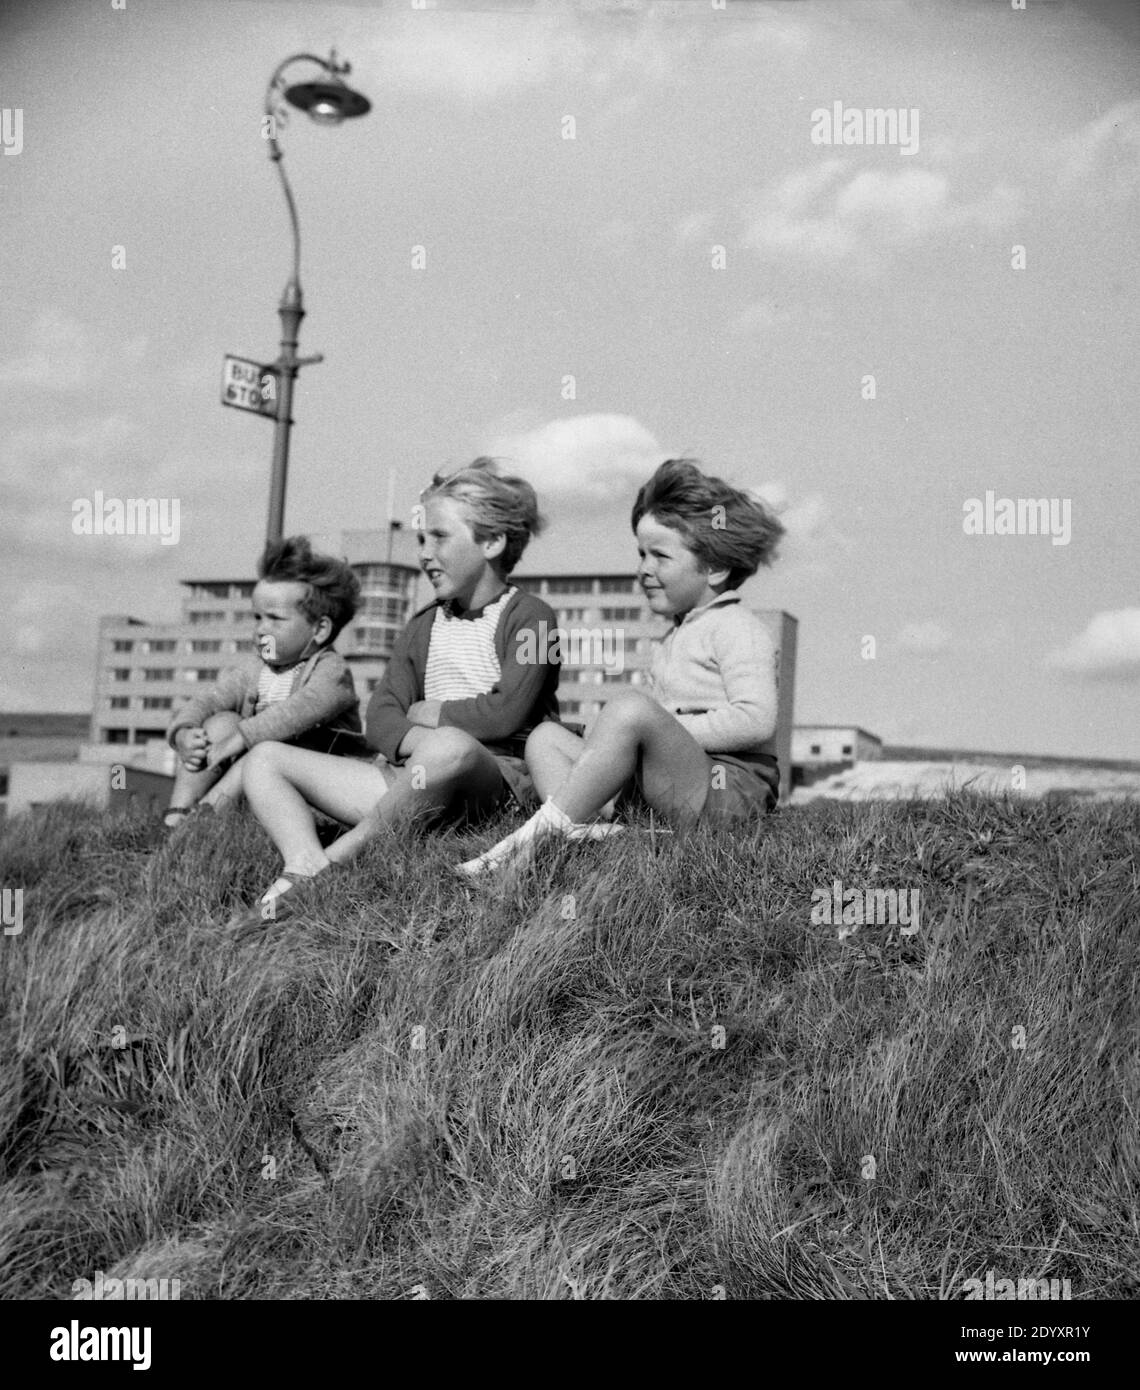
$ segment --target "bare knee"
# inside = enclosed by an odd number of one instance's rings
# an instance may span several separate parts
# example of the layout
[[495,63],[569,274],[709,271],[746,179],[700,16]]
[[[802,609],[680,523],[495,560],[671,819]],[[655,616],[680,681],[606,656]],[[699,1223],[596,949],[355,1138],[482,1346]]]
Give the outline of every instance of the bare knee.
[[259,771],[279,769],[282,753],[286,751],[286,745],[273,741],[264,741],[256,744],[243,755],[242,762],[247,772],[252,772],[255,776]]
[[660,713],[661,707],[647,695],[640,690],[629,688],[619,691],[604,705],[597,718],[596,726],[616,724],[628,729],[642,729]]
[[535,727],[528,736],[525,744],[524,759],[528,760],[536,756],[541,756],[546,750],[558,747],[560,737],[557,731],[562,727],[550,721],[545,721]]
[[241,721],[239,715],[232,711],[222,711],[208,717],[204,722],[202,726],[209,740],[213,743],[219,742],[235,732]]
[[470,735],[458,729],[447,727],[432,730],[417,747],[409,762],[408,766],[421,765],[432,783],[438,785],[442,782],[452,783],[460,780],[474,770],[483,757],[484,751],[482,745]]

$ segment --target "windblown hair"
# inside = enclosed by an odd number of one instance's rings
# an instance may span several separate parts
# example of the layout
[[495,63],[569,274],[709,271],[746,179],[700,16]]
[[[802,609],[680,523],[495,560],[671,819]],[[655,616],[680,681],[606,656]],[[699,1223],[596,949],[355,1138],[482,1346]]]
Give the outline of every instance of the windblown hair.
[[258,565],[259,579],[271,582],[298,582],[307,585],[307,594],[298,602],[298,608],[310,622],[316,623],[325,616],[331,620],[331,633],[325,645],[330,645],[357,610],[360,596],[360,580],[347,563],[328,555],[314,554],[307,536],[294,536],[267,544]]
[[503,553],[492,563],[505,579],[518,563],[531,537],[541,533],[547,523],[539,512],[535,489],[519,476],[498,474],[498,460],[483,456],[449,475],[437,473],[420,495],[421,503],[432,497],[447,497],[463,503],[468,509],[472,534],[481,543],[502,534],[506,540]]
[[760,499],[700,470],[697,460],[684,458],[665,460],[638,493],[632,512],[632,529],[649,513],[660,523],[680,532],[687,548],[711,571],[729,570],[729,577],[724,589],[736,589],[761,566],[771,564],[785,528]]

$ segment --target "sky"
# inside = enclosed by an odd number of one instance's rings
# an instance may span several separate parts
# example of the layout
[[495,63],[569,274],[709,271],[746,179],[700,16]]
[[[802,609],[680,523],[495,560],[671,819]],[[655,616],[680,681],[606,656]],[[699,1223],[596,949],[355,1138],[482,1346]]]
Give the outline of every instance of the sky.
[[[404,521],[430,473],[487,452],[508,459],[535,484],[550,524],[519,572],[634,569],[629,513],[636,490],[663,458],[687,454],[735,484],[760,489],[787,527],[779,559],[748,585],[749,600],[797,617],[796,722],[858,723],[891,743],[1140,759],[1140,492],[1134,476],[1140,420],[1136,373],[1140,333],[1140,6],[1119,0],[731,0],[340,4],[194,0],[6,0],[0,11],[0,305],[0,600],[12,643],[0,682],[0,709],[89,710],[99,614],[177,617],[180,579],[252,574],[265,534],[273,425],[219,403],[223,354],[273,361],[291,249],[285,205],[261,130],[266,83],[283,58],[337,49],[373,110],[334,129],[294,112],[280,135],[302,226],[303,354],[325,354],[298,378],[285,531],[384,527],[390,486]],[[178,501],[179,537],[75,534],[76,505],[97,496]],[[1050,535],[1022,521],[1007,535],[1000,499],[1045,499]],[[301,61],[288,80],[311,81],[319,70]],[[868,109],[893,113],[897,126],[863,120]]]

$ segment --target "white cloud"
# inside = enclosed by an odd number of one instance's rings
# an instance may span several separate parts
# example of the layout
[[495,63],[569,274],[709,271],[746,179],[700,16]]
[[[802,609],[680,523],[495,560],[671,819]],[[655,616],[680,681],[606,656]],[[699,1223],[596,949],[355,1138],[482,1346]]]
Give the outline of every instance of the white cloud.
[[524,432],[499,432],[484,451],[515,463],[543,497],[574,497],[593,504],[628,499],[667,455],[650,432],[631,416],[611,414],[591,414],[556,420]]
[[751,198],[745,212],[744,246],[760,251],[786,253],[816,260],[838,262],[858,255],[864,258],[894,247],[931,238],[939,234],[973,226],[997,229],[1011,221],[1020,209],[1020,195],[1000,184],[975,201],[955,201],[946,174],[910,167],[898,171],[864,168],[852,173],[846,160],[828,159],[817,165],[788,175]]
[[1097,613],[1089,622],[1084,631],[1047,656],[1046,664],[1074,677],[1088,679],[1140,679],[1140,607]]
[[1058,181],[1063,191],[1071,191],[1074,185],[1093,179],[1115,197],[1124,198],[1133,194],[1140,186],[1140,100],[1120,103],[1061,142],[1056,153],[1060,160]]
[[138,335],[120,344],[98,343],[90,327],[72,315],[50,307],[40,311],[25,334],[24,350],[0,361],[0,386],[5,386],[66,392],[81,391],[100,383],[117,357],[136,367],[146,354],[147,337]]
[[427,10],[384,14],[382,24],[371,14],[346,24],[340,45],[355,54],[362,89],[371,80],[390,89],[401,87],[474,101],[488,101],[566,77],[600,91],[619,90],[617,110],[628,110],[641,88],[685,80],[685,70],[694,49],[719,36],[714,24],[670,24],[668,15],[640,4],[616,8],[609,0],[593,15],[586,6],[571,7],[558,0],[529,10]]
[[950,640],[950,632],[936,621],[906,623],[896,635],[895,642],[901,652],[920,657],[929,657],[941,653],[948,647]]

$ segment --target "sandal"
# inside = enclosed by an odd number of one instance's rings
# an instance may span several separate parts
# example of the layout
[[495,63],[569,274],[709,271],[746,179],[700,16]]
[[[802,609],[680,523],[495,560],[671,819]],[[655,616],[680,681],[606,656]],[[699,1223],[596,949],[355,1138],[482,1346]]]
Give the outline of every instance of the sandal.
[[327,884],[329,878],[340,866],[331,864],[316,875],[291,877],[284,873],[278,876],[291,884],[290,888],[272,899],[267,903],[259,901],[234,918],[226,927],[235,946],[260,937],[273,927],[294,920],[305,908],[313,905],[314,900]]
[[[184,825],[191,818],[214,813],[215,809],[211,803],[205,802],[199,802],[190,807],[170,806],[162,813],[162,825],[165,830],[172,831]],[[165,819],[170,816],[178,817],[172,824],[167,824]]]

